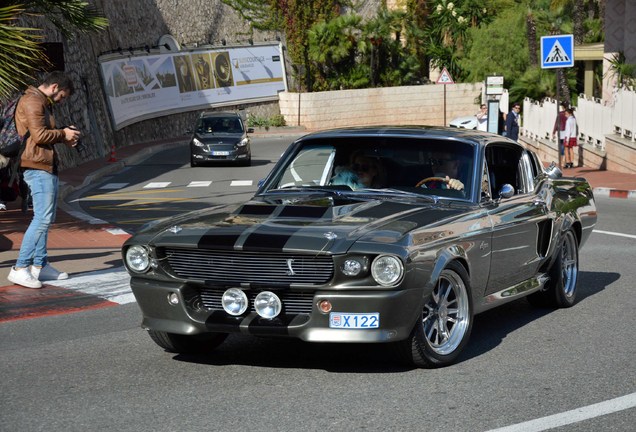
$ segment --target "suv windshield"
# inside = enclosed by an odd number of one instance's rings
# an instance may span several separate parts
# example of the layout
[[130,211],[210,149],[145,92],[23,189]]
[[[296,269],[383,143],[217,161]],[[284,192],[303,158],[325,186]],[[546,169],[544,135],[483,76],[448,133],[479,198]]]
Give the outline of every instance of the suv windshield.
[[197,133],[205,134],[208,133],[243,133],[244,129],[241,121],[236,117],[203,117],[198,120],[196,129]]

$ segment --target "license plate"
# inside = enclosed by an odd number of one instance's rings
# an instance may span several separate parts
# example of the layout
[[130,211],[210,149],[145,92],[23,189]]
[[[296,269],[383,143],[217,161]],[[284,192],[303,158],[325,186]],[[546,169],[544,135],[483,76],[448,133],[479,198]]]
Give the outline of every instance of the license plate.
[[229,156],[230,152],[228,151],[213,151],[212,154],[214,156]]
[[330,313],[329,328],[358,329],[370,329],[379,328],[379,321],[380,323],[379,313]]

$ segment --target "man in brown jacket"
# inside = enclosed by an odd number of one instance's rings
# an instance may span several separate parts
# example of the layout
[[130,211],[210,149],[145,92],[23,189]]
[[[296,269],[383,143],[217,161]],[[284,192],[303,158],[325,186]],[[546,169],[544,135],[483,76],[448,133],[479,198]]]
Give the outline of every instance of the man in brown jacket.
[[30,288],[42,288],[41,280],[55,280],[68,278],[68,274],[57,270],[48,263],[46,248],[49,228],[55,217],[57,205],[58,186],[56,146],[61,145],[76,146],[81,133],[74,128],[55,129],[55,122],[51,109],[53,104],[62,102],[72,94],[74,87],[69,77],[62,72],[54,71],[47,75],[38,87],[29,86],[16,107],[15,120],[18,133],[22,136],[29,134],[21,159],[21,166],[24,171],[24,179],[30,189],[33,203],[33,218],[23,238],[18,258],[8,277],[10,282]]

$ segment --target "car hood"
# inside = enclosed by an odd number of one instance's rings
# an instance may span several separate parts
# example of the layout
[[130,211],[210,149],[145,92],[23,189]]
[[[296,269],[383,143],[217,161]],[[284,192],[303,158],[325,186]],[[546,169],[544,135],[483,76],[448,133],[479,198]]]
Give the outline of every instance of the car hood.
[[329,197],[305,197],[303,198],[268,200],[254,199],[231,212],[225,212],[214,209],[199,211],[182,216],[165,220],[133,237],[128,242],[136,243],[147,241],[158,247],[194,247],[206,249],[225,250],[297,252],[328,251],[332,253],[345,253],[355,242],[375,244],[379,243],[388,244],[399,243],[405,235],[415,229],[438,223],[442,220],[455,217],[465,211],[445,204],[423,203],[419,201],[415,204],[386,200],[357,200]]
[[194,137],[200,141],[205,144],[213,144],[234,143],[241,140],[245,135],[242,133],[232,133],[214,132],[216,133],[200,134],[196,133]]

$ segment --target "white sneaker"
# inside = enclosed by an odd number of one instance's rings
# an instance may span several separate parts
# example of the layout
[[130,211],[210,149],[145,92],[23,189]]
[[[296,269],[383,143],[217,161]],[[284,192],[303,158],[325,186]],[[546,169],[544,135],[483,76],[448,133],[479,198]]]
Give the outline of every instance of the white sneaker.
[[69,275],[65,272],[61,272],[56,269],[50,264],[46,264],[44,267],[40,268],[33,266],[31,268],[31,273],[35,279],[42,281],[51,280],[61,280],[68,279]]
[[37,289],[42,287],[42,283],[35,277],[30,272],[29,268],[22,268],[17,270],[13,266],[8,276],[8,280],[15,284],[23,286],[28,288],[32,288]]

